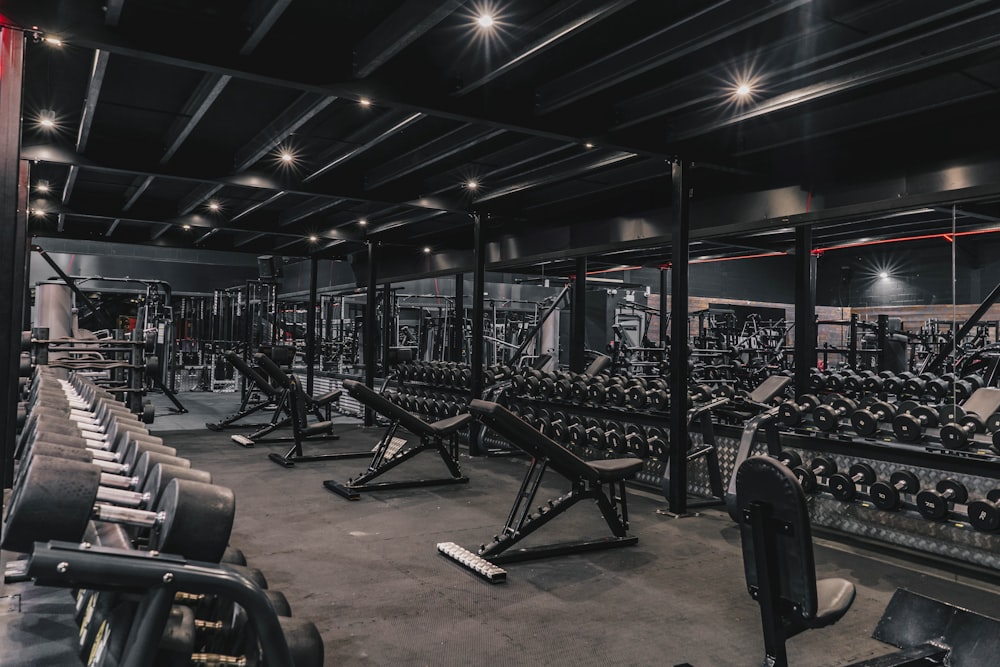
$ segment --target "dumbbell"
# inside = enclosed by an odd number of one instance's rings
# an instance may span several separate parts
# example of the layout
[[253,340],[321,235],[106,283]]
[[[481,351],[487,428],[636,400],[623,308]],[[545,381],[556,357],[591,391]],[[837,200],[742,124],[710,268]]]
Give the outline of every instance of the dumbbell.
[[669,395],[663,382],[659,380],[652,380],[645,386],[638,384],[634,384],[627,389],[625,399],[625,405],[630,408],[635,409],[643,409],[648,407],[652,409],[661,410],[665,408],[669,403]]
[[808,467],[800,465],[792,469],[793,474],[794,474],[805,492],[810,493],[816,490],[818,484],[817,477],[822,476],[829,477],[837,472],[837,465],[831,460],[820,457],[815,457],[811,462]]
[[813,409],[812,414],[813,420],[819,429],[825,432],[831,432],[837,430],[839,423],[841,417],[853,413],[858,407],[856,402],[852,399],[844,397],[840,397],[833,400],[832,404],[824,404],[818,405]]
[[790,450],[783,450],[773,457],[774,458],[788,468],[793,469],[803,464],[800,456],[797,452]]
[[891,474],[888,483],[880,480],[873,483],[869,488],[869,496],[875,506],[882,510],[890,511],[898,509],[901,501],[900,494],[904,493],[913,494],[919,491],[920,486],[919,481],[915,474],[910,471],[896,471]]
[[622,384],[626,381],[619,376],[612,376],[598,375],[593,378],[588,388],[588,397],[591,402],[597,405],[604,405],[608,400],[608,391],[610,387]]
[[917,510],[926,518],[937,520],[946,518],[949,510],[949,502],[956,504],[962,504],[966,502],[968,495],[966,487],[958,481],[951,479],[946,479],[938,482],[935,490],[924,490],[919,492],[916,497]]
[[35,542],[55,540],[79,542],[90,520],[109,521],[153,530],[155,535],[152,547],[164,552],[175,553],[194,560],[218,561],[228,544],[235,512],[235,498],[232,490],[217,485],[182,479],[172,479],[163,491],[153,511],[119,507],[97,501],[101,478],[100,468],[86,463],[37,455],[29,461],[27,470],[11,495],[4,525],[2,548],[26,553],[32,550]]
[[877,374],[872,374],[866,377],[862,381],[862,391],[869,394],[880,393],[884,391],[888,391],[886,384],[890,379],[896,376],[890,371],[882,371]]
[[902,388],[902,393],[909,396],[918,397],[925,395],[927,392],[927,384],[936,377],[930,373],[922,373],[919,375],[906,379]]
[[981,417],[973,413],[957,413],[954,420],[950,421],[942,426],[940,432],[941,445],[949,449],[963,451],[969,448],[971,441],[977,433],[982,433],[986,432],[986,426]]
[[800,396],[795,400],[789,400],[785,401],[780,405],[778,414],[781,422],[788,426],[793,426],[799,424],[804,416],[809,413],[822,403],[815,394],[805,394]]
[[871,465],[864,463],[855,463],[850,467],[847,475],[840,472],[829,475],[827,486],[833,496],[839,500],[846,502],[854,500],[857,495],[857,484],[871,485],[876,479],[876,475]]
[[561,411],[552,412],[550,417],[544,414],[537,418],[541,424],[540,430],[547,436],[559,442],[565,442],[568,436],[568,429],[571,423],[570,419],[578,420],[579,418],[574,416],[568,417]]
[[647,438],[646,443],[647,454],[649,458],[662,462],[666,462],[669,457],[669,449],[668,438],[665,432],[661,429],[657,427],[649,427],[646,431]]
[[648,439],[644,427],[634,424],[627,424],[625,431],[625,449],[639,458],[647,458],[649,454],[648,445]]
[[600,449],[604,448],[606,444],[603,426],[599,420],[591,418],[584,423],[579,421],[569,427],[569,438],[571,443],[581,447],[591,443]]
[[925,428],[932,428],[938,426],[938,416],[936,410],[928,406],[921,405],[913,401],[904,401],[897,407],[897,412],[892,421],[894,435],[900,440],[906,442],[914,442],[919,440]]
[[605,427],[604,433],[605,447],[607,451],[620,454],[626,452],[626,438],[621,424],[614,422],[608,422]]
[[629,391],[634,391],[645,392],[645,382],[640,378],[632,378],[617,384],[613,384],[608,387],[606,393],[606,402],[617,407],[625,407],[629,395]]
[[588,396],[588,390],[592,376],[585,374],[577,374],[570,384],[569,399],[575,401],[582,402],[587,400]]
[[701,384],[693,386],[689,392],[690,399],[695,402],[704,402],[710,400],[713,396],[713,391],[712,387],[706,384]]
[[854,411],[851,416],[851,423],[857,433],[866,436],[871,436],[878,432],[880,424],[891,420],[895,415],[895,410],[891,404],[881,401],[872,401],[866,406]]
[[994,532],[1000,529],[1000,488],[989,491],[985,499],[979,499],[969,502],[967,508],[967,515],[971,524],[978,530],[985,532]]

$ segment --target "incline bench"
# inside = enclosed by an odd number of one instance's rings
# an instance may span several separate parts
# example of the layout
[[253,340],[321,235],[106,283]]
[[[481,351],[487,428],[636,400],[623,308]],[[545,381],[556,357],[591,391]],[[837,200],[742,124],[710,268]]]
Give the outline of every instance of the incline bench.
[[[643,467],[643,459],[626,458],[586,461],[543,434],[499,404],[476,399],[471,402],[470,409],[477,418],[515,446],[531,456],[531,461],[505,525],[489,544],[483,546],[474,554],[453,543],[437,544],[439,551],[492,581],[500,581],[506,574],[495,565],[503,563],[633,545],[639,541],[637,537],[628,535],[628,521],[625,482]],[[612,534],[604,538],[510,550],[515,544],[585,498],[595,501]],[[536,514],[531,513],[542,478],[548,468],[561,475],[572,485],[570,492],[550,502]]]
[[[459,414],[433,423],[425,421],[394,404],[362,383],[352,380],[343,380],[343,387],[353,397],[367,407],[390,420],[390,424],[375,449],[370,463],[365,473],[345,483],[329,480],[322,482],[327,489],[350,500],[359,500],[361,491],[463,483],[468,483],[469,479],[462,474],[458,459],[457,432],[468,424],[473,418],[469,413]],[[452,476],[444,478],[381,482],[371,481],[425,450],[437,450]],[[407,447],[404,439],[394,437],[400,426],[420,438],[419,444]]]
[[[220,431],[239,420],[252,414],[268,406],[276,405],[281,396],[281,389],[271,384],[265,376],[246,362],[234,351],[230,350],[223,353],[224,358],[245,378],[244,395],[239,408],[237,412],[217,422],[206,423],[206,427],[214,431]],[[251,401],[258,392],[262,393],[265,398],[251,405]]]

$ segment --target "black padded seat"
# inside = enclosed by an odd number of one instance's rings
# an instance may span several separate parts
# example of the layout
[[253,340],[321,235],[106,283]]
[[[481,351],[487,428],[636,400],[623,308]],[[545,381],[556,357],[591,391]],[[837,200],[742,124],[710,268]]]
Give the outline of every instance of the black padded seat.
[[636,473],[643,467],[644,463],[643,459],[633,458],[619,458],[613,459],[587,461],[586,465],[595,471],[598,477],[602,481],[616,481],[629,478]]
[[831,625],[843,617],[854,601],[856,591],[853,583],[841,578],[816,579],[811,530],[806,497],[798,481],[787,467],[769,456],[751,456],[742,463],[736,473],[737,514],[740,521],[744,568],[749,592],[760,604],[766,651],[765,664],[778,666],[787,665],[785,640],[805,630]]
[[274,386],[260,373],[254,368],[245,362],[241,356],[234,351],[230,350],[223,353],[224,358],[239,372],[253,382],[255,386],[272,398],[277,397],[281,390]]

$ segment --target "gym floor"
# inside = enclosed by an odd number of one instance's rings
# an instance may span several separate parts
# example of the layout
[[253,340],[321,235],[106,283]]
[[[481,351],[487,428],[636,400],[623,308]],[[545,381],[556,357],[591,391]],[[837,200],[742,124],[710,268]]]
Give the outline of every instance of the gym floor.
[[[631,532],[640,538],[635,547],[507,565],[507,583],[491,585],[436,553],[436,543],[450,541],[474,550],[501,528],[527,465],[519,458],[461,459],[470,484],[372,492],[352,503],[324,489],[323,480],[345,481],[366,469],[366,459],[304,463],[286,470],[267,459],[268,452],[283,452],[289,445],[263,443],[247,450],[231,442],[230,434],[248,432],[242,427],[215,434],[203,426],[230,413],[239,399],[235,394],[182,393],[188,415],[170,414],[164,397],[154,396],[158,417],[150,429],[237,495],[237,514],[231,542],[289,600],[294,615],[314,621],[324,639],[327,665],[631,665],[754,666],[761,662],[763,650],[758,607],[745,590],[738,530],[723,509],[704,509],[683,519],[670,516],[662,496],[641,490],[629,490]],[[870,637],[897,587],[992,616],[1000,607],[1000,586],[943,568],[830,540],[814,539],[818,577],[841,576],[857,584],[857,599],[848,614],[835,626],[804,633],[788,641],[790,664],[817,667],[840,665],[892,652],[893,648]],[[13,583],[0,591],[0,665],[76,665],[71,602],[69,592]],[[594,506],[581,503],[525,541],[525,545],[605,535],[605,526]],[[337,425],[341,440],[307,444],[306,454],[370,450],[383,430],[363,427],[354,419],[340,418]],[[438,456],[426,452],[393,472],[400,479],[446,472]],[[553,473],[537,499],[543,502],[566,491],[561,479]],[[18,556],[4,551],[3,562]]]

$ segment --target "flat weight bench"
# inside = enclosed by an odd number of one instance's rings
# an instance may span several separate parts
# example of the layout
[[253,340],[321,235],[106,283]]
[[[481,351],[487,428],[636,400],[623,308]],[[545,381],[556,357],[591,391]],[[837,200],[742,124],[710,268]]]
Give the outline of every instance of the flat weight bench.
[[812,540],[805,495],[793,474],[782,464],[769,456],[752,456],[739,465],[736,475],[737,514],[740,525],[745,574],[749,593],[759,603],[764,634],[765,656],[762,665],[769,667],[788,667],[785,640],[803,631],[833,625],[848,611],[855,597],[854,584],[841,578],[816,579]]
[[[458,459],[457,432],[472,422],[472,415],[464,413],[431,423],[423,420],[394,404],[362,383],[352,380],[343,380],[343,387],[353,397],[368,408],[389,419],[390,423],[383,436],[376,446],[367,470],[361,475],[345,483],[329,480],[322,482],[327,489],[349,500],[359,500],[361,491],[466,483],[470,480],[462,474]],[[400,481],[372,482],[378,477],[426,450],[436,450],[451,473],[451,477]],[[405,439],[394,437],[400,426],[420,438],[419,444],[407,446]]]
[[[221,431],[236,422],[269,406],[276,405],[281,396],[282,390],[269,382],[267,378],[243,360],[241,356],[231,350],[223,353],[224,358],[245,378],[244,395],[239,408],[235,413],[217,422],[206,423],[206,427],[214,431]],[[257,392],[263,393],[266,398],[255,403],[250,403]]]
[[[504,526],[488,545],[484,545],[475,554],[450,542],[437,545],[440,552],[493,582],[504,580],[505,572],[495,566],[504,563],[634,545],[639,541],[637,537],[628,535],[628,520],[625,482],[643,467],[643,459],[625,458],[585,461],[540,432],[499,404],[475,399],[470,403],[470,410],[482,423],[531,456],[530,464]],[[595,501],[612,534],[608,537],[510,550],[515,544],[582,500]],[[536,514],[531,514],[535,498],[545,472],[550,468],[567,479],[572,487],[568,493],[550,502]]]

